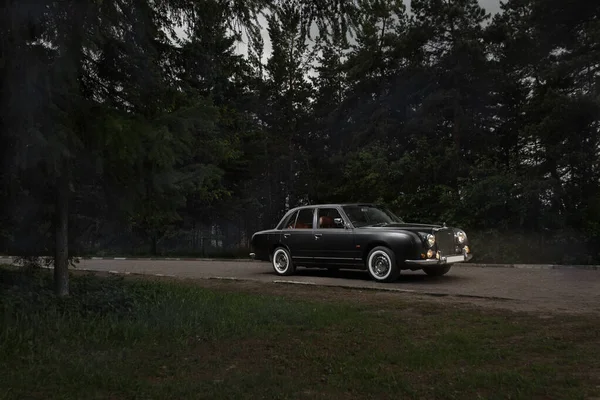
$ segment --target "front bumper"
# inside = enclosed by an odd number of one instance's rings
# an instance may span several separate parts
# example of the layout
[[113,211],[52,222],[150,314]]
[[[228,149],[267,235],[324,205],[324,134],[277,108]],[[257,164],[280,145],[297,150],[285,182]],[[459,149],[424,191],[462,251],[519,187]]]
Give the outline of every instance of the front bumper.
[[473,254],[465,254],[461,255],[442,256],[438,259],[408,260],[404,260],[405,264],[412,265],[426,266],[437,265],[451,264],[465,262],[469,261],[473,258]]

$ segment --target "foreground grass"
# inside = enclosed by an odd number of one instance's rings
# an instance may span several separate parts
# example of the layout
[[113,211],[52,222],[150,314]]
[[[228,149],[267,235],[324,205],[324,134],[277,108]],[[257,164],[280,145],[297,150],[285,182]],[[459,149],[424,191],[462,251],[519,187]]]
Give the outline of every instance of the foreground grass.
[[50,275],[44,272],[27,276],[5,268],[0,270],[0,394],[7,398],[72,399],[95,398],[195,398],[218,399],[350,398],[531,399],[537,398],[582,399],[599,395],[600,353],[599,320],[594,317],[552,316],[544,319],[531,315],[402,301],[395,297],[379,299],[373,294],[332,291],[326,301],[322,289],[288,287],[290,295],[268,293],[271,285],[259,284],[263,294],[232,290],[235,284],[206,288],[186,282],[75,276],[72,281],[72,299],[56,300],[49,291]]

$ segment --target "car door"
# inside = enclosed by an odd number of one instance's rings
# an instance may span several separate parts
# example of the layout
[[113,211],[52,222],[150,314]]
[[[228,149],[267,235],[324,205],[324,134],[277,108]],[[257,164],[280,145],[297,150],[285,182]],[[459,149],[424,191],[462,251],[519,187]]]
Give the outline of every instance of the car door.
[[347,223],[337,207],[318,207],[316,214],[316,224],[314,232],[315,243],[314,247],[315,261],[321,264],[352,265],[360,262],[360,258],[356,258],[358,253],[355,248],[353,230],[346,227]]
[[291,254],[293,261],[302,265],[302,263],[310,263],[315,259],[313,254],[315,238],[313,234],[315,207],[300,208],[293,223],[288,226],[292,229],[284,229],[281,234],[283,243],[287,246]]

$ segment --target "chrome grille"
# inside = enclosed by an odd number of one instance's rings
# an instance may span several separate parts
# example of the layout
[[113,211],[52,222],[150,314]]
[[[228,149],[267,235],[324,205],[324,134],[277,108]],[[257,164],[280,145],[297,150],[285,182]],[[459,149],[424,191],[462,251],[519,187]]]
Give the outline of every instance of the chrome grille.
[[454,234],[453,230],[449,229],[443,229],[435,233],[436,241],[438,250],[440,251],[442,255],[448,255],[455,254],[455,248],[456,246],[455,241]]

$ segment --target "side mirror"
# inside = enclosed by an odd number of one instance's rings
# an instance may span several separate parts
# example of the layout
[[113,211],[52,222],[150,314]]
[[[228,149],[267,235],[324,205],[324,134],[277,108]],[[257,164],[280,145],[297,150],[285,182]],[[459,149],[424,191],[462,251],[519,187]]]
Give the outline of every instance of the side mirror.
[[341,227],[345,227],[345,225],[342,218],[334,218],[334,222],[336,226]]

